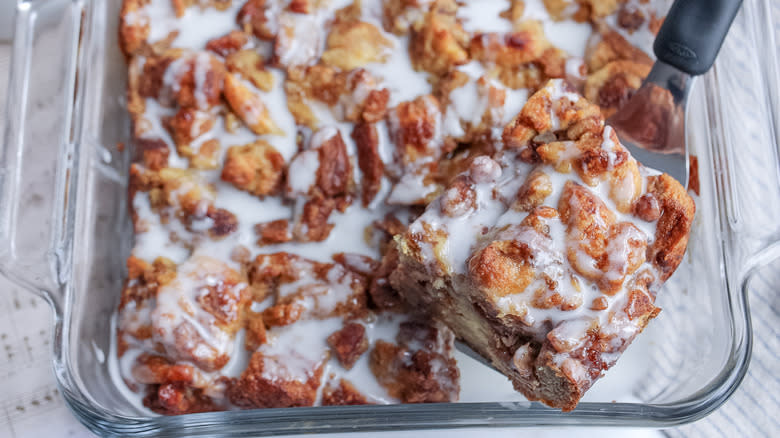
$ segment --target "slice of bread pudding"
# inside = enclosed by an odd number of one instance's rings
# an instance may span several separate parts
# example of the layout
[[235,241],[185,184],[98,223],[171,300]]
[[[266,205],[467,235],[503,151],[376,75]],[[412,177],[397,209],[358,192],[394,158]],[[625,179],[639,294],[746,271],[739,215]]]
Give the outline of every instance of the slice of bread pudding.
[[448,325],[456,335],[503,372],[526,397],[565,410],[572,410],[586,391],[615,361],[660,309],[654,306],[655,295],[683,259],[696,206],[681,185],[670,176],[642,167],[620,143],[614,131],[605,124],[599,108],[569,89],[563,81],[553,80],[533,95],[503,133],[503,149],[493,156],[475,156],[466,171],[457,176],[397,240],[401,260],[390,281],[408,303]]

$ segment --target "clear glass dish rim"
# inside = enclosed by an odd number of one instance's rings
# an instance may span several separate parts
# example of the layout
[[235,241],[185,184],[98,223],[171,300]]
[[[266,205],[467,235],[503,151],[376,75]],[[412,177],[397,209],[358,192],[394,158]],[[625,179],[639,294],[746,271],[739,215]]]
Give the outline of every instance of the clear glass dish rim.
[[[58,384],[69,407],[86,426],[98,434],[123,436],[128,434],[177,436],[186,435],[267,435],[291,433],[310,433],[475,427],[558,426],[615,426],[668,427],[693,422],[713,412],[733,393],[747,372],[752,344],[752,332],[747,296],[750,274],[760,266],[780,255],[780,245],[775,243],[745,262],[741,269],[730,270],[723,285],[728,297],[729,327],[732,338],[728,360],[715,378],[690,397],[667,404],[617,403],[599,403],[583,402],[572,412],[564,413],[544,407],[537,403],[519,402],[452,403],[446,404],[294,408],[202,413],[175,417],[133,417],[118,415],[92,402],[91,397],[81,389],[73,377],[68,357],[70,327],[74,295],[72,278],[64,277],[55,290],[35,290],[52,305],[54,317],[53,365]],[[73,76],[76,90],[72,111],[74,123],[79,125],[84,113],[90,67],[84,53],[102,32],[95,32],[95,0],[71,0],[72,4],[85,9],[74,68],[85,73]],[[71,225],[61,230],[67,241],[72,243],[74,218],[81,205],[75,197],[66,197],[63,222]],[[26,38],[17,38],[14,43],[11,71],[15,72],[14,65],[25,62]],[[12,279],[29,289],[33,285],[3,263],[0,269]],[[72,152],[77,155],[90,146],[76,129]],[[12,73],[9,91],[30,79]],[[33,0],[19,3],[19,8],[28,11],[43,2]],[[3,139],[8,140],[13,120],[7,119]],[[80,168],[73,160],[68,170],[77,173]],[[721,262],[726,263],[727,249],[721,249]],[[732,232],[722,223],[720,232],[727,234]],[[17,20],[30,19],[30,14],[19,14]],[[718,198],[724,198],[723,190],[718,190]],[[722,213],[724,199],[718,199]],[[17,31],[25,26],[17,21]],[[777,84],[768,84],[776,92]],[[705,80],[714,80],[711,73]],[[72,249],[73,245],[68,243],[64,247]],[[12,97],[9,92],[9,109]]]

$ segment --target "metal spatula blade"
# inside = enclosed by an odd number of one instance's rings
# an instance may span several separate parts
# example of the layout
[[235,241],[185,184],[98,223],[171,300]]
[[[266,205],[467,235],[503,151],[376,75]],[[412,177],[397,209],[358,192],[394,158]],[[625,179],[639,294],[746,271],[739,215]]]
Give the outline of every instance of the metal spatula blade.
[[677,0],[671,7],[657,36],[653,47],[657,60],[641,88],[606,122],[616,130],[621,141],[638,161],[645,165],[667,173],[679,181],[683,186],[687,186],[689,173],[688,154],[685,138],[685,115],[687,100],[693,77],[704,73],[710,69],[735,16],[741,6],[742,0]]
[[690,87],[693,82],[691,76],[665,63],[658,61],[636,94],[611,117],[606,122],[617,131],[622,144],[628,148],[634,158],[644,165],[667,173],[679,181],[683,186],[687,186],[689,169],[687,148],[685,136],[685,110]]

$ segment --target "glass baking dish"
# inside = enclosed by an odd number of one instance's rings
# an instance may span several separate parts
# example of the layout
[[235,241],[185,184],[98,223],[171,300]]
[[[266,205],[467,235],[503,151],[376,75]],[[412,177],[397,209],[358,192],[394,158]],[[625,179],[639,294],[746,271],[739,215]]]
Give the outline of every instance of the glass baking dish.
[[598,425],[667,427],[698,420],[719,407],[740,384],[749,363],[752,334],[746,296],[753,271],[780,255],[780,178],[776,135],[780,132],[778,74],[769,0],[746,0],[713,70],[699,80],[691,95],[687,137],[692,155],[698,158],[699,191],[696,220],[687,256],[656,302],[664,311],[573,412],[564,413],[522,400],[500,376],[481,381],[483,374],[459,355],[463,377],[462,402],[446,404],[299,408],[220,412],[170,417],[153,416],[131,405],[110,378],[111,316],[116,308],[132,235],[126,209],[126,179],[130,151],[116,146],[130,139],[130,124],[124,108],[125,65],[117,46],[118,0],[37,0],[18,2],[7,117],[4,122],[0,178],[0,268],[4,274],[50,302],[54,317],[54,370],[63,395],[76,416],[93,431],[102,435],[242,435],[490,426]]

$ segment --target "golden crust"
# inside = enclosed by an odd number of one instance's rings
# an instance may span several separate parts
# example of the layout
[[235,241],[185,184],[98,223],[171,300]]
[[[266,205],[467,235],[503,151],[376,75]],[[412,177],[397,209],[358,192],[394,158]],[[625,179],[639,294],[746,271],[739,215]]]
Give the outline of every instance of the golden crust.
[[467,63],[469,58],[468,50],[468,34],[462,28],[455,18],[457,6],[453,0],[436,0],[420,25],[412,30],[409,51],[412,64],[416,70],[423,70],[436,75],[443,75],[453,67]]
[[289,69],[285,84],[288,108],[298,124],[314,129],[321,126],[311,107],[311,101],[324,102],[336,119],[341,121],[374,123],[379,121],[385,117],[389,96],[389,90],[379,88],[378,82],[368,71],[361,69],[342,71],[330,66],[318,64],[310,67]]
[[[549,85],[530,97],[521,111],[510,123],[506,125],[502,134],[502,138],[505,146],[511,148],[528,149],[521,157],[526,161],[552,163],[558,160],[556,144],[552,141],[536,142],[532,141],[540,134],[553,131],[553,116],[556,120],[556,133],[561,133],[562,139],[575,141],[579,140],[589,134],[600,137],[604,126],[604,121],[599,108],[582,98],[577,97],[574,101],[570,100],[571,94],[566,94],[558,99],[554,99],[552,93],[573,93],[574,89],[570,89],[565,85]],[[556,87],[563,88],[559,91]]]
[[215,53],[223,57],[226,57],[243,49],[249,42],[249,35],[242,31],[234,30],[221,37],[215,38],[207,42],[206,49]]
[[287,242],[293,239],[292,231],[290,225],[289,220],[285,219],[281,219],[255,225],[255,232],[258,236],[257,245],[261,246],[270,244],[274,244]]
[[[152,318],[154,339],[171,359],[192,362],[201,369],[207,371],[214,371],[223,367],[229,360],[228,352],[215,345],[204,338],[203,332],[220,332],[232,338],[242,325],[244,308],[249,304],[250,297],[243,276],[222,262],[206,256],[194,256],[179,267],[178,271],[173,279],[157,290],[158,303]],[[171,314],[175,310],[192,313],[193,319],[178,319]],[[166,301],[165,307],[161,309],[163,296],[176,298],[175,305],[178,309],[171,308],[171,303]],[[200,330],[195,326],[204,326]]]
[[276,193],[281,189],[283,181],[285,164],[284,159],[274,147],[262,140],[258,140],[253,143],[241,146],[233,146],[228,149],[221,175],[221,179],[232,184],[236,187],[257,196],[262,197]]
[[192,107],[185,107],[180,109],[174,116],[164,121],[180,153],[183,153],[182,148],[188,146],[193,140],[209,131],[214,126],[214,119],[210,113],[200,111]]
[[433,0],[386,0],[382,2],[383,12],[383,26],[386,31],[399,35],[403,35],[413,28],[419,28]]
[[119,44],[122,51],[127,59],[141,50],[145,44],[150,32],[150,24],[148,18],[139,10],[150,2],[147,0],[123,0],[120,12],[119,35]]
[[621,4],[625,0],[543,0],[544,5],[552,17],[556,20],[560,20],[572,18],[576,21],[598,21],[603,18],[616,12]]
[[377,27],[369,23],[358,21],[349,21],[337,19],[328,36],[326,49],[321,57],[322,63],[347,71],[364,66],[369,63],[385,62],[388,49],[392,48],[392,43],[384,37]]
[[618,8],[621,4],[622,0],[578,0],[582,8],[587,8],[591,19],[602,18],[612,14],[617,11]]
[[449,133],[460,143],[471,143],[469,149],[474,149],[478,146],[494,147],[493,130],[502,127],[507,99],[507,90],[497,81],[488,74],[479,77],[475,81],[462,71],[454,70],[441,77],[435,85],[435,95],[443,108],[447,108],[453,103],[452,94],[457,93],[460,88],[476,85],[476,97],[485,110],[480,114],[457,114],[462,134]]
[[[203,110],[211,108],[221,103],[221,96],[223,89],[223,84],[226,78],[224,65],[214,56],[207,52],[186,53],[176,57],[174,51],[174,60],[168,65],[168,69],[174,69],[173,75],[176,79],[176,84],[168,84],[168,88],[163,88],[162,92],[167,96],[171,96],[174,102],[181,107],[196,107]],[[159,97],[159,93],[154,96]]]
[[275,23],[279,26],[274,39],[274,50],[273,65],[283,68],[301,67],[315,64],[321,55],[327,35],[327,30],[321,16],[314,13],[308,14],[296,13],[288,10],[271,15],[276,18]]
[[327,339],[328,344],[331,348],[333,354],[342,366],[347,369],[351,369],[362,354],[368,350],[369,344],[368,340],[365,334],[365,327],[360,323],[346,323],[341,329],[330,335]]
[[545,49],[549,48],[549,44],[544,37],[540,22],[533,22],[533,24],[529,23],[528,28],[522,31],[505,34],[493,33],[484,33],[475,35],[471,40],[470,49],[471,58],[483,62],[509,68],[531,62],[540,58]]
[[492,297],[501,297],[521,293],[529,286],[534,279],[534,269],[529,262],[531,256],[530,251],[525,245],[519,245],[512,241],[498,241],[492,243],[472,257],[470,264],[471,275],[483,290]]
[[322,399],[322,406],[337,406],[354,405],[371,404],[355,387],[352,383],[345,379],[339,379],[338,386],[334,386],[334,382],[329,382],[323,390]]
[[588,46],[585,57],[586,63],[590,72],[596,72],[611,62],[621,60],[652,66],[653,60],[642,50],[636,47],[631,44],[617,32],[611,29],[607,29],[598,36],[595,42]]
[[228,70],[232,73],[240,74],[244,78],[250,81],[254,86],[263,91],[267,92],[271,91],[274,85],[274,77],[272,73],[264,68],[264,58],[254,50],[250,49],[236,51],[226,55],[225,64]]
[[661,280],[665,281],[676,269],[682,261],[686,249],[695,211],[695,204],[680,183],[667,174],[649,177],[648,191],[656,197],[661,205],[662,213],[659,217],[655,239],[648,251],[648,257],[661,273]]
[[641,85],[645,77],[649,74],[651,66],[636,62],[619,60],[610,62],[599,70],[589,76],[586,80],[584,93],[586,98],[600,106],[604,117],[609,117],[617,111],[634,93]]
[[158,171],[168,165],[168,159],[170,152],[168,145],[162,140],[158,138],[150,139],[138,138],[135,142],[136,152],[140,154],[141,161],[145,167],[153,171]]
[[204,394],[204,390],[200,388],[195,388],[183,382],[172,382],[168,383],[149,385],[147,388],[147,394],[143,400],[143,405],[149,409],[159,414],[168,415],[179,415],[189,413],[207,412],[220,410],[220,407],[208,396]]
[[[147,192],[149,201],[153,211],[159,215],[162,223],[166,223],[171,220],[179,220],[193,236],[177,236],[177,238],[195,237],[205,233],[211,239],[218,240],[238,230],[238,221],[234,214],[227,210],[214,206],[215,189],[204,183],[193,170],[164,167],[157,171],[146,169],[134,164],[130,170],[130,184],[129,191],[131,203],[137,192]],[[146,231],[146,225],[134,216],[134,225],[136,232]]]
[[438,180],[439,174],[439,165],[442,157],[456,146],[452,140],[442,136],[442,114],[438,100],[432,95],[422,95],[412,101],[402,102],[388,113],[388,128],[391,140],[395,145],[394,162],[387,166],[390,175],[395,182],[387,201],[390,204],[415,205],[426,205],[440,193],[441,186]]
[[316,363],[312,363],[306,379],[301,381],[294,378],[286,379],[282,376],[271,376],[265,373],[266,361],[279,363],[285,358],[270,357],[266,358],[259,350],[253,354],[248,365],[239,378],[233,381],[227,391],[227,397],[234,405],[244,408],[272,408],[306,406],[310,406],[314,404],[324,369],[325,360]]
[[260,302],[269,297],[274,297],[274,304],[263,311],[263,320],[266,326],[279,326],[290,325],[301,319],[322,319],[337,316],[359,317],[367,312],[366,280],[337,264],[316,262],[290,253],[274,253],[259,255],[249,264],[247,269],[250,287],[255,301]]
[[225,75],[224,88],[224,94],[225,98],[233,112],[246,124],[248,128],[258,135],[269,134],[283,135],[283,131],[278,127],[271,117],[270,113],[258,94],[254,92],[240,81],[237,77],[230,73]]
[[274,27],[269,21],[267,10],[270,6],[271,1],[265,0],[247,0],[245,4],[241,7],[236,19],[238,25],[247,32],[262,40],[272,40],[275,36],[275,31]]
[[535,208],[541,206],[544,201],[552,192],[553,188],[550,176],[543,171],[537,169],[530,174],[518,191],[516,200],[512,208],[519,211],[531,211]]
[[[128,274],[123,287],[118,308],[119,320],[117,331],[118,347],[117,355],[121,357],[127,348],[129,342],[142,342],[152,338],[152,326],[151,319],[145,317],[141,310],[152,305],[158,289],[173,280],[176,275],[176,265],[168,258],[158,257],[152,264],[131,255],[126,262]],[[128,340],[127,336],[133,338]]]
[[414,100],[400,103],[394,110],[394,118],[397,128],[390,132],[397,146],[401,164],[406,165],[416,162],[420,157],[435,155],[437,151],[435,143],[437,134],[438,120],[440,112],[438,101],[432,96],[420,96]]
[[545,36],[541,22],[533,20],[523,20],[516,23],[513,32],[507,33],[477,33],[471,38],[470,53],[471,58],[482,62],[487,66],[491,67],[491,71],[507,88],[536,90],[551,78],[563,78],[566,74],[566,62],[568,55],[563,51],[551,45]]

